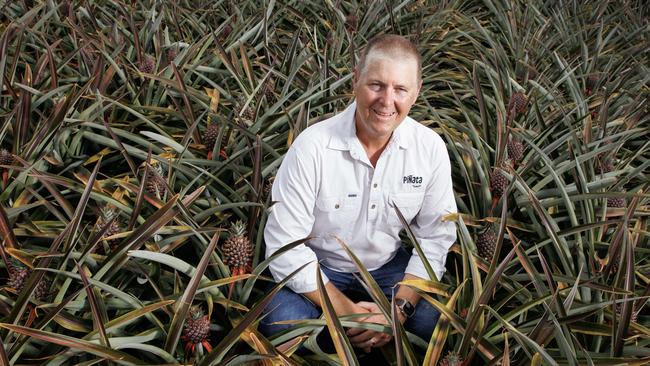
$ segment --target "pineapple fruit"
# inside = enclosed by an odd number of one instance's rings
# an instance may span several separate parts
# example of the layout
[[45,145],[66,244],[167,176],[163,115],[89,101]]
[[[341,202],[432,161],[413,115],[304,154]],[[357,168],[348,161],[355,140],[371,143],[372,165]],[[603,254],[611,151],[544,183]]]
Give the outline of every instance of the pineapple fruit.
[[627,206],[627,202],[625,198],[623,197],[611,197],[607,199],[607,207],[612,208],[623,208]]
[[241,120],[243,121],[246,126],[252,124],[255,118],[255,112],[249,103],[249,105],[245,107],[246,103],[246,99],[243,97],[239,97],[236,108],[236,116],[240,116]]
[[[212,121],[208,126],[204,132],[202,139],[207,151],[207,159],[210,160],[212,159],[212,152],[214,149],[219,133],[220,128],[218,124]],[[224,148],[221,148],[219,154],[219,155],[225,159],[227,159],[227,154]]]
[[174,61],[178,55],[179,51],[178,46],[171,46],[167,51],[166,55],[168,63],[170,63]]
[[492,192],[493,198],[498,200],[505,192],[508,185],[508,180],[502,172],[495,167],[490,175],[490,191]]
[[246,228],[242,221],[238,221],[232,225],[228,239],[223,244],[222,249],[224,256],[224,263],[229,266],[233,275],[237,275],[250,272],[253,255],[253,250],[252,243],[245,234]]
[[1,149],[0,152],[0,165],[11,166],[9,165],[14,165],[15,161],[15,157],[12,153],[5,149]]
[[145,190],[150,194],[160,199],[163,197],[167,190],[167,186],[165,180],[162,175],[162,168],[158,162],[154,166],[146,164],[145,169],[147,169],[147,175],[145,183]]
[[[21,265],[10,264],[8,269],[9,275],[7,286],[11,291],[18,293],[22,291],[27,280],[33,271],[29,268]],[[34,298],[37,300],[42,301],[50,294],[50,286],[49,282],[43,278],[37,285],[34,291]]]
[[155,71],[156,63],[155,59],[150,55],[145,55],[143,59],[139,62],[138,68],[140,72],[145,73],[151,74]]
[[491,260],[495,253],[498,237],[497,239],[497,234],[492,223],[489,223],[484,226],[482,230],[479,234],[477,238],[476,243],[477,249],[479,256],[489,261]]
[[[510,98],[508,105],[508,110],[507,110],[509,117],[512,112],[512,119],[514,118],[519,114],[524,113],[527,109],[528,100],[526,96],[523,92],[515,92]],[[513,112],[514,109],[514,114]]]
[[524,145],[520,140],[515,137],[511,137],[507,144],[507,152],[508,156],[515,164],[521,161],[523,157],[524,153]]
[[463,360],[459,353],[451,351],[439,362],[438,366],[460,366],[463,364]]
[[597,85],[599,81],[599,79],[598,75],[592,75],[594,74],[587,76],[585,83],[585,95],[590,96],[593,92]]
[[[0,152],[0,165],[9,166],[14,165],[16,161],[16,160],[13,154],[5,149],[1,149]],[[8,168],[0,167],[0,171],[2,174],[2,181],[4,187],[5,185],[6,187],[8,178],[9,172]]]
[[[95,224],[94,228],[95,232],[99,232],[108,224],[108,228],[103,237],[103,238],[111,236],[121,232],[121,229],[118,220],[118,212],[112,207],[107,205],[101,209],[100,214]],[[111,239],[106,241],[111,250],[114,250],[117,245],[119,240],[115,239]]]
[[185,349],[186,354],[193,353],[197,345],[200,344],[209,352],[213,349],[208,341],[210,329],[210,320],[208,315],[204,313],[200,305],[191,306],[183,331],[183,338],[186,342]]

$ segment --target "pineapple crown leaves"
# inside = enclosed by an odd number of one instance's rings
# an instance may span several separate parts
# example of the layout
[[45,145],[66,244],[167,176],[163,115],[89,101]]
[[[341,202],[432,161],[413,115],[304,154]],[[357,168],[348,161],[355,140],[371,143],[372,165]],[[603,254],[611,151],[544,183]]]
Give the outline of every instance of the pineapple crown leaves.
[[463,360],[462,356],[458,353],[454,351],[451,351],[440,361],[439,366],[460,366],[463,364]]
[[197,320],[205,316],[205,314],[201,305],[193,305],[190,309],[188,318],[192,319],[193,320]]
[[246,234],[246,227],[245,223],[241,220],[239,220],[231,224],[230,233],[235,236],[242,236]]
[[113,206],[109,204],[106,205],[100,208],[99,218],[103,221],[101,222],[107,222],[112,220],[118,217],[119,213],[117,209]]

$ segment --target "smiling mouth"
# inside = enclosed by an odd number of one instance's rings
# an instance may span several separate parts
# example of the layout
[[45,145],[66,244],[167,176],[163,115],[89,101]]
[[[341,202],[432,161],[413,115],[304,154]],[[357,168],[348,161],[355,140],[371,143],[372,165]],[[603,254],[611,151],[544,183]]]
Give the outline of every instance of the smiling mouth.
[[374,109],[373,108],[373,112],[379,116],[382,117],[390,117],[396,114],[396,112],[381,112]]

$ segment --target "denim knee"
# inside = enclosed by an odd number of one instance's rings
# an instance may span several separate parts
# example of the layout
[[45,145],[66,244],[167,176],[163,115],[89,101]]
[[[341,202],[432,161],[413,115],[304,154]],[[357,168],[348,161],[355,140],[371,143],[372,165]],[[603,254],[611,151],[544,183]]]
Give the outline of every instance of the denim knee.
[[282,288],[275,296],[265,308],[263,312],[263,317],[259,324],[259,331],[264,335],[268,337],[276,333],[290,329],[294,325],[290,324],[273,324],[276,322],[291,320],[316,319],[320,316],[320,311],[313,303],[303,296],[287,288]]
[[416,310],[412,317],[407,320],[405,324],[406,331],[413,333],[427,342],[429,341],[434,330],[440,315],[439,311],[427,301],[423,299],[421,299],[416,306]]

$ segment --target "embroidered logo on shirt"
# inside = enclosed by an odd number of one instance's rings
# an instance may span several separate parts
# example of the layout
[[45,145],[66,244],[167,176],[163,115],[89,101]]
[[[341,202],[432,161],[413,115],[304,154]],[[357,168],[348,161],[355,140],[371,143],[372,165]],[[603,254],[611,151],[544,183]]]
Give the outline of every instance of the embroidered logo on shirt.
[[421,186],[423,179],[421,176],[417,176],[409,175],[403,177],[403,184],[411,184],[416,188]]

